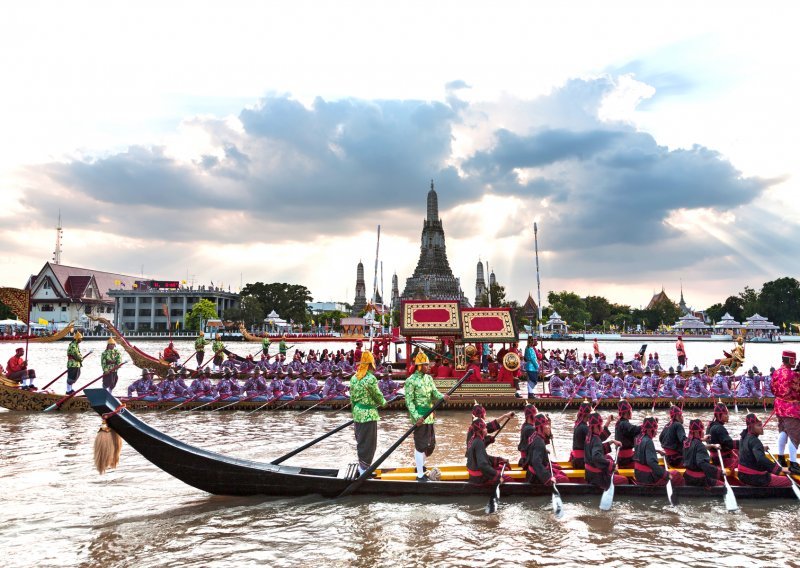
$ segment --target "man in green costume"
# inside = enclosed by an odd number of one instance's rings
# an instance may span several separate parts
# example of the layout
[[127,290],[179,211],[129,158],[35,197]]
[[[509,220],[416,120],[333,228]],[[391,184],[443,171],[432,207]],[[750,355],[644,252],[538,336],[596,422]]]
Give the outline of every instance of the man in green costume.
[[196,352],[195,354],[198,370],[202,365],[203,361],[205,357],[205,347],[208,343],[205,339],[205,337],[202,330],[198,332],[198,336],[194,343],[194,347]]
[[262,359],[269,359],[269,349],[271,345],[271,341],[268,335],[265,335],[262,341]]
[[448,396],[439,392],[429,372],[429,359],[421,350],[414,359],[416,369],[414,373],[405,380],[404,388],[407,408],[412,422],[418,426],[414,433],[416,476],[418,482],[427,482],[428,478],[425,474],[425,459],[433,453],[436,441],[434,427],[436,416],[432,413],[423,420],[423,415],[430,410],[437,401],[443,398],[448,401]]
[[106,349],[101,353],[101,365],[103,372],[103,387],[111,393],[116,385],[118,380],[117,368],[121,365],[121,354],[116,348],[116,342],[113,337],[108,340]]
[[213,359],[213,365],[216,372],[220,367],[224,359],[225,350],[225,346],[221,338],[221,334],[217,333],[214,341],[212,344],[212,350],[214,354]]
[[75,332],[67,350],[67,369],[68,369],[66,394],[71,394],[74,390],[74,386],[81,374],[82,363],[84,358],[80,350],[80,343],[83,337],[80,332]]
[[377,445],[377,423],[379,419],[377,408],[387,404],[378,386],[377,379],[374,374],[375,368],[375,362],[372,353],[365,351],[362,355],[357,371],[350,381],[350,393],[357,446],[359,475],[368,469],[373,460]]
[[286,341],[286,336],[284,333],[279,344],[279,354],[285,356],[288,350],[288,348],[285,339]]

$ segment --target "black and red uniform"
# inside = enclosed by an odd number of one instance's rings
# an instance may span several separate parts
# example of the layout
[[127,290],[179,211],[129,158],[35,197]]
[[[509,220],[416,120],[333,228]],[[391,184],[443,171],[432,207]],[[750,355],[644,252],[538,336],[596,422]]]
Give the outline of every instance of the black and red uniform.
[[614,462],[608,454],[611,445],[603,442],[602,433],[608,432],[608,428],[604,428],[601,416],[597,412],[590,415],[588,424],[583,424],[587,433],[584,446],[585,472],[585,478],[587,482],[604,490],[608,489],[612,482],[616,485],[628,484],[627,478],[614,473]]
[[[502,465],[507,462],[501,458],[489,455],[486,450],[486,446],[484,442],[485,431],[485,424],[482,419],[476,419],[470,429],[475,431],[468,445],[466,454],[467,460],[467,468],[469,475],[469,483],[481,485],[490,485],[499,481]],[[511,478],[506,476],[507,480]]]
[[629,403],[622,399],[618,404],[619,419],[615,427],[615,439],[621,443],[617,456],[617,465],[621,468],[631,468],[633,465],[633,459],[635,438],[641,433],[641,426],[634,425],[630,423],[632,409]]
[[550,424],[549,419],[543,415],[538,415],[535,419],[532,432],[527,441],[523,466],[526,470],[526,481],[531,484],[540,485],[550,485],[554,483],[567,483],[570,479],[561,471],[559,464],[551,464],[547,450],[547,445],[549,438],[543,431],[544,427]]
[[684,485],[683,477],[675,470],[668,471],[659,464],[658,455],[652,438],[657,430],[657,419],[649,417],[644,420],[642,427],[642,432],[636,441],[634,456],[634,477],[637,484],[642,485],[659,486],[666,485],[670,477],[675,485]]
[[660,443],[665,454],[665,459],[670,467],[681,467],[683,464],[683,447],[687,437],[683,424],[678,420],[682,420],[682,410],[677,406],[673,406],[670,410],[670,420],[661,432],[659,438]]
[[525,408],[524,412],[525,422],[522,424],[520,432],[520,440],[518,445],[518,449],[520,452],[520,458],[518,464],[521,467],[525,467],[528,446],[530,437],[535,431],[534,425],[532,423],[535,419],[538,413],[538,409],[533,405],[528,404]]
[[725,484],[721,480],[721,469],[711,463],[708,450],[703,442],[704,427],[701,420],[695,419],[690,422],[689,436],[684,443],[683,453],[684,479],[687,485],[705,487],[721,486]]
[[764,448],[758,434],[754,432],[752,426],[761,424],[756,415],[751,413],[746,418],[747,428],[742,433],[739,448],[739,461],[737,469],[737,476],[742,483],[753,486],[768,487],[791,487],[791,481],[785,476],[778,476],[782,470],[780,465],[769,460],[766,456]]
[[[586,421],[587,417],[591,414],[591,405],[587,402],[583,402],[579,408],[574,428],[573,435],[572,449],[569,458],[573,469],[584,469],[585,461],[585,448],[589,432],[589,428]],[[601,441],[605,441],[610,435],[608,428],[602,427],[601,436]]]

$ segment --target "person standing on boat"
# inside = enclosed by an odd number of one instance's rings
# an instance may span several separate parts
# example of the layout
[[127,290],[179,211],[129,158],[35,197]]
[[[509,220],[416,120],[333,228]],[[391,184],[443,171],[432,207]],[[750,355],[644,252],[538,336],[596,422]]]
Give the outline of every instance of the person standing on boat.
[[429,369],[429,360],[423,351],[416,356],[414,361],[416,368],[415,372],[407,378],[404,385],[406,404],[411,420],[417,427],[414,431],[415,458],[417,481],[422,482],[428,481],[424,469],[425,459],[433,453],[436,444],[434,424],[436,416],[432,413],[423,420],[423,415],[429,411],[439,399],[449,400],[448,396],[439,392],[432,378],[428,373]]
[[528,399],[536,398],[535,393],[535,388],[538,382],[539,366],[539,361],[535,347],[536,341],[533,336],[528,336],[527,345],[524,354],[525,369],[527,376],[527,391]]
[[375,373],[375,360],[373,354],[369,351],[363,351],[357,370],[350,382],[350,395],[357,447],[359,475],[364,473],[372,463],[377,446],[377,427],[379,419],[378,407],[385,405],[386,401],[378,386],[378,382]]
[[67,387],[66,394],[71,394],[74,390],[73,386],[77,381],[81,374],[81,370],[83,361],[83,356],[80,350],[80,343],[84,336],[79,332],[75,332],[67,350]]
[[686,485],[705,487],[723,486],[725,482],[721,481],[721,469],[715,465],[711,463],[708,450],[703,442],[705,428],[702,421],[698,419],[692,419],[689,425],[689,434],[683,445],[683,452],[684,478]]
[[[788,477],[789,469],[771,461],[765,454],[765,449],[759,437],[763,432],[763,425],[755,413],[751,413],[746,416],[747,428],[743,431],[739,445],[739,462],[737,468],[737,477],[743,484],[762,487],[791,487],[792,483]],[[786,475],[780,476],[781,472]]]
[[788,440],[789,450],[789,470],[796,475],[800,475],[800,467],[797,460],[797,449],[800,444],[800,374],[794,368],[796,361],[796,355],[794,351],[784,351],[782,355],[782,366],[771,375],[771,385],[775,398],[774,404],[775,412],[778,417],[778,429],[780,433],[778,440],[778,461],[785,459],[783,455],[784,447]]
[[279,344],[279,354],[283,356],[285,359],[288,349],[286,341],[286,334],[284,333],[281,338],[281,340]]
[[683,425],[683,415],[680,407],[674,405],[670,408],[669,415],[669,421],[658,437],[663,450],[665,459],[671,467],[677,468],[682,466],[683,456],[683,449],[686,438],[686,434]]
[[20,347],[15,350],[15,354],[7,361],[7,368],[8,378],[20,383],[23,390],[38,390],[33,385],[33,381],[36,377],[35,371],[28,368],[28,362],[24,358],[25,349]]
[[676,348],[678,363],[683,368],[686,364],[687,359],[685,349],[684,343],[680,335],[677,337]]
[[214,371],[218,371],[221,367],[223,362],[225,351],[225,346],[221,338],[221,334],[217,333],[215,336],[215,340],[212,344],[213,358],[213,367]]
[[205,357],[205,347],[208,343],[205,339],[203,331],[202,330],[198,332],[198,336],[194,343],[195,352],[195,356],[197,363],[197,367],[199,370],[201,366]]
[[106,348],[101,355],[101,365],[103,372],[103,386],[110,394],[116,385],[118,380],[118,375],[116,368],[122,364],[120,352],[116,348],[116,342],[113,337],[108,340]]
[[269,335],[265,335],[262,341],[261,360],[269,359],[269,350],[271,345],[271,341]]

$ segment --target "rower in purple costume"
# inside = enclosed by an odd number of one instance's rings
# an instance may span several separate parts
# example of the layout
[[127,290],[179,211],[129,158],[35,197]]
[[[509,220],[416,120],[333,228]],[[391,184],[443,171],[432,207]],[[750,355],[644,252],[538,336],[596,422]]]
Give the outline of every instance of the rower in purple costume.
[[235,361],[235,357],[233,353],[229,353],[227,359],[223,362],[221,364],[220,368],[225,370],[229,370],[236,371],[238,368],[237,362]]
[[153,381],[153,373],[152,369],[142,369],[141,378],[130,385],[127,390],[128,396],[132,398],[134,391],[138,397],[148,401],[154,401],[158,399],[158,390],[156,385]]
[[625,382],[621,377],[619,372],[615,370],[612,373],[612,380],[610,386],[606,392],[606,397],[611,398],[620,398],[624,396],[625,392]]
[[585,386],[587,395],[593,402],[595,402],[602,397],[602,393],[601,389],[597,380],[600,376],[600,371],[596,369],[587,377]]
[[768,375],[763,375],[762,388],[762,397],[767,398],[774,398],[774,395],[772,391],[772,376],[775,372],[775,368],[771,367]]
[[223,376],[217,384],[217,398],[221,400],[224,399],[232,402],[237,400],[240,388],[238,383],[234,382],[232,370],[228,368],[223,371]]
[[624,378],[625,388],[625,392],[624,396],[627,398],[634,398],[639,396],[638,388],[639,380],[634,374],[633,366],[628,366],[626,370],[626,374]]
[[752,369],[742,376],[736,390],[736,396],[744,398],[756,397],[760,396],[755,387],[754,373]]
[[549,383],[549,387],[550,395],[554,397],[565,397],[564,391],[566,374],[566,370],[561,369],[558,373],[554,373],[550,378]]
[[754,385],[755,392],[755,396],[761,398],[763,395],[763,377],[756,366],[755,366],[750,370],[754,373],[752,377]]
[[[572,380],[575,386],[575,395],[581,397],[585,397],[587,392],[586,384],[591,373],[587,371],[586,372],[582,372],[579,370]],[[572,374],[573,369],[570,369],[570,374]]]
[[299,373],[295,373],[290,367],[288,371],[283,378],[281,388],[283,394],[278,400],[293,400],[295,397],[295,378],[299,377]]
[[653,380],[652,373],[650,368],[644,370],[644,372],[639,389],[639,393],[638,393],[640,397],[652,397],[656,395],[653,389]]
[[641,426],[632,424],[630,420],[632,416],[632,406],[625,400],[618,401],[618,420],[615,429],[615,438],[620,444],[617,456],[617,465],[621,468],[628,468],[632,467],[635,441],[636,437],[641,433]]
[[664,377],[667,373],[659,366],[652,370],[650,389],[653,391],[652,397],[657,397]]
[[641,360],[638,353],[635,356],[634,360],[632,362],[631,366],[634,372],[639,373],[643,371]]
[[191,374],[187,367],[183,367],[181,371],[176,372],[176,383],[178,388],[181,392],[183,396],[188,396],[191,394],[189,386],[186,382]]
[[616,369],[611,367],[607,367],[602,373],[598,382],[600,388],[603,393],[607,392],[610,389],[613,382],[613,375],[616,371]]
[[399,389],[399,384],[393,380],[392,380],[390,371],[384,371],[379,374],[378,387],[387,402],[393,400],[398,396],[397,392]]
[[318,390],[318,384],[316,389],[310,385],[310,379],[306,378],[308,374],[304,371],[295,383],[294,390],[293,392],[296,399],[311,400],[322,400]]
[[338,368],[333,368],[335,369],[332,374],[325,382],[322,393],[322,398],[338,400],[347,398],[347,387],[343,382],[341,377],[342,373]]
[[715,375],[712,381],[711,388],[711,394],[716,397],[724,396],[729,398],[732,394],[728,385],[726,369],[722,366]]
[[686,396],[691,398],[708,397],[710,396],[710,392],[706,389],[704,381],[698,367],[694,366],[692,377],[689,380],[685,392]]
[[322,379],[322,372],[318,370],[313,372],[311,376],[305,381],[310,393],[311,392],[315,393],[318,398],[321,399],[321,393],[322,385],[320,382]]
[[577,384],[575,380],[577,375],[575,369],[570,369],[567,371],[568,375],[564,378],[563,391],[563,396],[568,397],[575,396],[576,392]]
[[665,459],[672,468],[682,467],[683,463],[683,450],[686,439],[686,433],[683,424],[684,419],[680,406],[671,406],[669,413],[669,421],[659,435],[659,440],[662,447]]
[[683,399],[682,394],[678,391],[676,383],[676,374],[673,368],[670,367],[661,389],[660,396],[665,397],[670,397],[678,399]]
[[167,370],[167,374],[165,378],[158,386],[158,400],[173,400],[178,401],[185,400],[184,395],[184,391],[177,382],[177,377],[173,369],[171,368]]
[[283,379],[285,375],[285,371],[282,369],[278,369],[268,384],[267,391],[267,396],[271,399],[277,399],[284,394],[283,391]]
[[193,380],[190,386],[191,396],[196,397],[196,400],[203,402],[209,402],[213,400],[216,395],[216,390],[211,381],[211,372],[210,367],[206,367],[197,378]]
[[246,398],[257,402],[266,400],[267,384],[260,369],[254,369],[251,373],[241,389]]

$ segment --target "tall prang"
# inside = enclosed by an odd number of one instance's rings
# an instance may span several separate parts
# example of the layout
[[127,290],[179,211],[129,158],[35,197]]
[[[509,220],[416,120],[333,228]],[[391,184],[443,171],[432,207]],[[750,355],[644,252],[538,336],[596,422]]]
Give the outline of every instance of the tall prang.
[[401,299],[458,300],[463,306],[469,306],[469,302],[464,295],[458,279],[454,277],[447,258],[444,232],[442,222],[438,214],[438,197],[431,180],[431,186],[427,196],[427,215],[423,225],[421,240],[420,258],[412,277],[407,278],[405,287]]
[[475,305],[478,306],[483,295],[487,292],[487,288],[486,283],[484,276],[484,270],[483,263],[480,259],[477,264],[476,290],[475,299]]
[[392,277],[391,305],[395,310],[399,309],[400,305],[400,297],[399,288],[398,277],[395,272]]
[[366,292],[364,274],[364,267],[362,262],[360,261],[357,267],[357,277],[355,290],[356,294],[352,310],[352,315],[358,316],[365,308],[367,304]]

